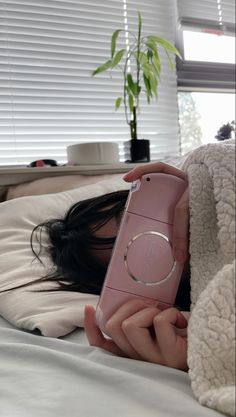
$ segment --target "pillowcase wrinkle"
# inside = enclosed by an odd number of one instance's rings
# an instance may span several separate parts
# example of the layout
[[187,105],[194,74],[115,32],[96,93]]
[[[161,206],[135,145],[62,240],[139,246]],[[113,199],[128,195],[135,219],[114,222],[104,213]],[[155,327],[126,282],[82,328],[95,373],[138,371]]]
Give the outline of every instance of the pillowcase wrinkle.
[[[33,228],[38,224],[53,218],[62,218],[70,207],[76,202],[115,191],[129,189],[130,185],[124,182],[120,175],[99,182],[59,193],[21,197],[0,203],[0,291],[8,289],[32,282],[46,275],[54,267],[47,253],[42,251],[42,264],[34,258],[30,245],[30,238]],[[49,291],[41,292],[32,290],[41,289],[57,288],[57,283],[42,282],[37,284],[0,293],[0,315],[17,327],[32,331],[38,329],[43,336],[58,337],[66,335],[78,327],[83,327],[83,311],[86,304],[96,305],[99,297],[95,295],[66,291]],[[43,237],[42,243],[46,245],[47,239],[46,233]]]

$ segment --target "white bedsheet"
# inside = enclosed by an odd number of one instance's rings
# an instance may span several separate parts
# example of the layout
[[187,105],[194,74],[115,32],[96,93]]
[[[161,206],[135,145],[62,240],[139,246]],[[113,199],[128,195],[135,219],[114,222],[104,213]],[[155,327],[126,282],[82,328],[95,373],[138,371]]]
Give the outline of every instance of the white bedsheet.
[[0,417],[152,417],[216,417],[222,414],[202,406],[197,401],[193,396],[188,375],[186,373],[161,366],[114,356],[97,348],[88,346],[84,331],[79,329],[62,339],[56,339],[44,337],[17,329],[0,317]]

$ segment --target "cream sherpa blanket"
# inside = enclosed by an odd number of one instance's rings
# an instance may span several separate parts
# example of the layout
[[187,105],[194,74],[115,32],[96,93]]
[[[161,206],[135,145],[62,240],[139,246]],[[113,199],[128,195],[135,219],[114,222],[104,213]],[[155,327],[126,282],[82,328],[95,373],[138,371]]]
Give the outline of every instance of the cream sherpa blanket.
[[189,322],[188,333],[189,350],[188,355],[189,373],[193,391],[200,403],[229,415],[235,416],[235,259],[235,140],[230,140],[222,143],[212,144],[201,147],[191,153],[185,161],[182,167],[188,174],[190,195],[190,243],[191,265],[191,288],[192,314]]

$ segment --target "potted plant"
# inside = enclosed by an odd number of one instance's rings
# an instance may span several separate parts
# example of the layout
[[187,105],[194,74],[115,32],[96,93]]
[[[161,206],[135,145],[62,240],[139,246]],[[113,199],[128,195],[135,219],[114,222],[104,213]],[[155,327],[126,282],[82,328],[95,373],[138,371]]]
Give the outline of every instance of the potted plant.
[[223,141],[231,138],[232,137],[232,133],[235,132],[235,121],[232,121],[230,124],[228,121],[228,123],[221,126],[217,133],[215,137],[218,141]]
[[[155,35],[142,36],[142,18],[140,13],[138,13],[138,34],[120,29],[114,31],[111,38],[111,56],[106,62],[96,68],[92,74],[94,76],[105,71],[116,70],[122,71],[123,77],[123,91],[122,95],[116,98],[115,107],[118,111],[122,103],[124,106],[126,121],[130,128],[130,134],[131,140],[128,142],[130,147],[130,162],[145,162],[150,161],[149,139],[138,139],[137,128],[137,119],[139,112],[139,103],[140,93],[145,92],[148,105],[153,98],[157,98],[158,88],[161,70],[161,62],[159,52],[160,46],[166,53],[172,70],[175,66],[171,56],[172,54],[181,57],[178,51],[172,43],[165,39]],[[117,51],[116,49],[118,36],[123,32],[128,33],[131,39],[131,45]]]

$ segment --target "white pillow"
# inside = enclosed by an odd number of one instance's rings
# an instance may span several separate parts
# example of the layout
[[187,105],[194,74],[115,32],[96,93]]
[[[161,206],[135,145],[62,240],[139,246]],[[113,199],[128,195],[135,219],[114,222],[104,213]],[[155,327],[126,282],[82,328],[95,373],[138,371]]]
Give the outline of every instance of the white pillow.
[[46,194],[64,192],[64,191],[95,183],[110,178],[117,176],[117,174],[104,174],[100,175],[93,176],[89,175],[69,175],[53,177],[44,177],[33,181],[12,185],[7,187],[6,197],[5,200],[8,200],[25,196]]
[[[52,264],[46,255],[42,256],[45,266],[41,265],[34,257],[30,247],[30,237],[34,226],[49,219],[63,217],[65,213],[75,202],[119,190],[128,189],[130,185],[123,181],[121,176],[86,186],[56,194],[24,197],[0,203],[0,291],[31,282],[45,275]],[[40,330],[41,334],[45,336],[57,337],[62,336],[83,325],[83,311],[86,304],[96,305],[99,296],[64,291],[52,292],[37,292],[31,291],[39,288],[48,290],[57,284],[44,283],[13,290],[0,294],[0,314],[15,326],[30,330]],[[43,243],[46,243],[46,237],[43,235]]]

